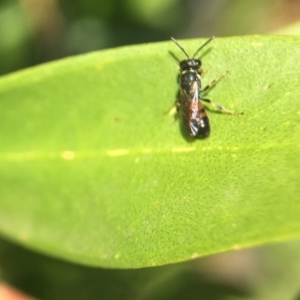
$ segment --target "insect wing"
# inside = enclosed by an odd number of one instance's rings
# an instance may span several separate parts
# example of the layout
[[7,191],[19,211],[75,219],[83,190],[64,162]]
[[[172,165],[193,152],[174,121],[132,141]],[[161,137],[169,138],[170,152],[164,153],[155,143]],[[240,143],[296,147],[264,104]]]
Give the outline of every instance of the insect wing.
[[198,118],[199,102],[198,96],[199,98],[199,86],[197,81],[195,81],[187,88],[181,88],[180,91],[180,103],[182,118],[182,122],[186,132],[191,136],[196,136],[198,131],[198,126],[197,122]]

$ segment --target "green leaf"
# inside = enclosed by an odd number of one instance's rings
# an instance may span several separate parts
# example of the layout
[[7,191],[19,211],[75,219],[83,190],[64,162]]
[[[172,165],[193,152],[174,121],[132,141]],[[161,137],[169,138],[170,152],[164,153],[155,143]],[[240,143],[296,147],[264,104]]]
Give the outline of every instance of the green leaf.
[[[202,56],[205,84],[226,71],[231,71],[207,96],[230,109],[244,112],[243,117],[217,113],[207,106],[212,129],[210,139],[189,142],[185,139],[173,117],[165,113],[174,102],[178,89],[177,78],[178,62],[173,58],[184,59],[184,55],[176,45],[170,42],[129,47],[93,53],[58,61],[3,77],[0,81],[1,118],[0,181],[0,231],[6,236],[27,246],[55,256],[90,265],[115,268],[133,268],[166,264],[233,249],[300,237],[299,179],[300,175],[300,100],[300,70],[297,66],[300,56],[300,38],[294,37],[251,37],[218,38],[207,47]],[[182,41],[188,53],[194,53],[203,40]]]

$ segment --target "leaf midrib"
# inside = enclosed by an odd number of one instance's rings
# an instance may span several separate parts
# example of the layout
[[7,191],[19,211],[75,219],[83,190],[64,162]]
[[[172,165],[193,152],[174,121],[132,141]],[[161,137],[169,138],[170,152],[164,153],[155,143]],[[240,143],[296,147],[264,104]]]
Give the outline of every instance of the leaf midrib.
[[300,148],[300,144],[293,143],[283,144],[267,143],[269,144],[236,146],[203,146],[202,148],[196,147],[182,147],[182,146],[167,148],[133,148],[129,149],[123,148],[114,149],[99,151],[74,151],[70,150],[58,151],[38,151],[16,152],[5,152],[0,154],[0,161],[28,161],[45,159],[46,160],[56,160],[61,159],[66,160],[81,159],[102,157],[105,158],[109,157],[109,158],[126,156],[143,155],[175,154],[176,155],[187,153],[200,152],[205,153],[214,151],[218,152],[225,151],[231,152],[260,150],[264,151],[272,149],[295,148]]

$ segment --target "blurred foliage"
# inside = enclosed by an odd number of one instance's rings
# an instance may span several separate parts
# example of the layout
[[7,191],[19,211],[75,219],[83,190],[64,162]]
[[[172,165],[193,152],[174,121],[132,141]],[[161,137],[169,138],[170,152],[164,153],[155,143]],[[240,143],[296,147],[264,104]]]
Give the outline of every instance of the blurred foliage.
[[248,1],[230,0],[216,0],[212,1],[198,0],[153,0],[149,1],[131,0],[73,0],[49,0],[45,1],[35,0],[0,0],[0,75],[43,62],[67,56],[96,50],[124,45],[166,40],[171,36],[179,38],[187,38],[214,35],[218,36],[259,33],[267,33],[300,18],[299,1],[293,0],[253,0],[250,6]]
[[185,300],[194,299],[217,300],[277,300],[286,299],[295,300],[299,290],[300,262],[300,241],[291,241],[287,243],[266,246],[250,250],[226,253],[219,255],[176,264],[153,268],[149,268],[125,270],[114,270],[88,267],[70,263],[52,258],[29,251],[6,240],[0,238],[0,248],[1,266],[3,273],[3,279],[22,291],[39,298],[47,300],[89,299],[158,300]]
[[0,7],[0,74],[2,74],[13,71],[17,69],[25,67],[30,65],[32,61],[32,49],[30,45],[30,34],[29,29],[27,25],[25,17],[20,7],[14,3],[14,4],[3,3]]

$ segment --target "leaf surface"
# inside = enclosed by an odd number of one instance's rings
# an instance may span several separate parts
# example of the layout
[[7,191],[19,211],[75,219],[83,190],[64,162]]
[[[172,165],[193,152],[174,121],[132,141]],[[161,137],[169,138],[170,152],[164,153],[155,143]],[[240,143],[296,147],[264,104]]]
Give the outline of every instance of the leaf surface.
[[[0,81],[0,139],[0,231],[5,235],[27,246],[55,256],[89,265],[116,268],[134,268],[167,264],[219,252],[300,237],[300,183],[300,121],[300,70],[297,66],[300,58],[300,37],[251,36],[215,39],[201,55],[205,84],[229,69],[229,74],[206,96],[230,109],[245,112],[243,116],[222,115],[206,105],[212,129],[210,138],[191,142],[184,137],[174,117],[165,113],[173,104],[178,91],[177,76],[179,63],[173,58],[184,59],[183,53],[171,42],[134,46],[92,53],[47,64],[3,77]],[[203,40],[181,41],[188,53],[193,53]]]

